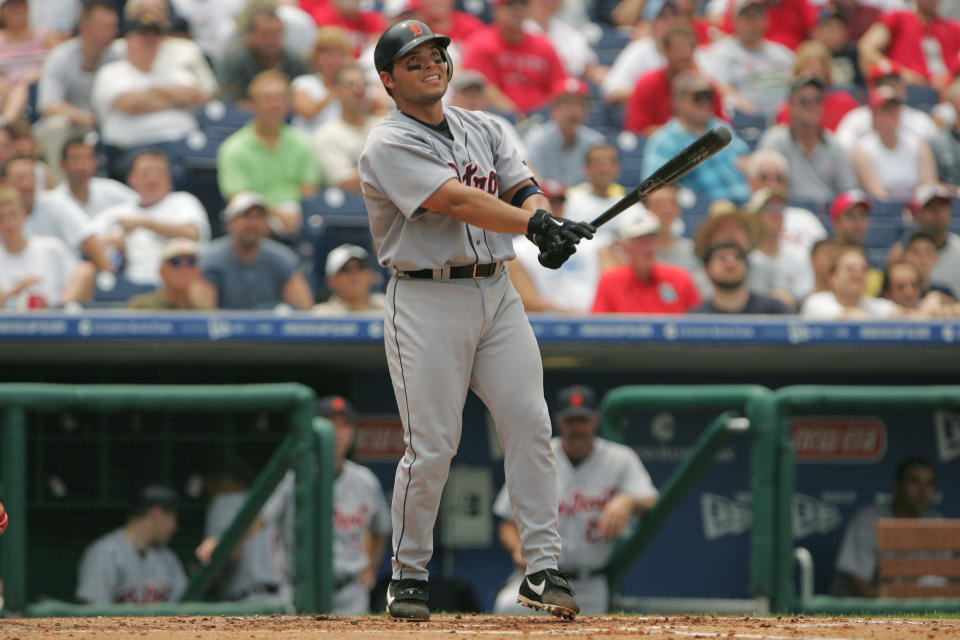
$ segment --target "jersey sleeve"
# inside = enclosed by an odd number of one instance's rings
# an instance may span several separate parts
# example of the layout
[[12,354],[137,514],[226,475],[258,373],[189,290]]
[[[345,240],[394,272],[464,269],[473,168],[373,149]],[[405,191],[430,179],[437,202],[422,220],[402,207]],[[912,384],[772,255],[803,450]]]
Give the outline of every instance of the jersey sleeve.
[[520,151],[498,121],[488,118],[491,130],[494,149],[494,161],[499,181],[499,186],[501,194],[523,181],[533,177],[533,173],[526,164]]
[[427,199],[450,179],[457,179],[456,171],[442,160],[429,141],[422,137],[394,130],[373,140],[364,151],[360,161],[360,172],[365,191],[370,187],[381,193],[394,203],[405,217],[412,219]]
[[860,511],[853,517],[844,533],[838,552],[836,563],[836,570],[866,581],[872,581],[876,565],[876,539],[872,528],[873,519],[867,511]]
[[187,584],[187,577],[182,563],[177,555],[171,549],[165,549],[166,570],[169,575],[165,577],[169,580],[170,587],[169,602],[176,602],[184,592]]
[[75,595],[78,601],[94,604],[111,604],[116,587],[116,569],[112,560],[113,555],[108,548],[96,542],[83,553],[78,569],[78,577]]
[[293,471],[288,471],[284,476],[264,505],[261,511],[261,515],[266,522],[278,526],[281,524],[284,512],[289,508],[292,508],[294,500],[294,486],[295,476]]
[[514,521],[514,517],[506,484],[504,485],[495,500],[492,509],[494,514],[501,519],[509,521]]
[[207,509],[204,530],[204,538],[219,537],[226,530],[236,514],[238,503],[227,495],[219,495],[214,497]]
[[624,447],[624,470],[619,489],[637,499],[656,498],[659,494],[652,481],[648,472],[637,455],[633,450]]

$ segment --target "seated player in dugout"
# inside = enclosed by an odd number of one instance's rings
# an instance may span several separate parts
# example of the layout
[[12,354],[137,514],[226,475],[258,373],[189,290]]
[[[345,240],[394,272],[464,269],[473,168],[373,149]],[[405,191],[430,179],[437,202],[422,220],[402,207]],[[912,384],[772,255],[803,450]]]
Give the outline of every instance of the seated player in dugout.
[[[632,518],[640,516],[655,503],[658,493],[637,454],[629,447],[596,437],[600,419],[596,394],[588,386],[574,385],[558,391],[554,406],[554,420],[560,435],[551,441],[556,463],[559,494],[559,529],[563,543],[559,567],[569,577],[583,613],[605,613],[609,611],[610,599],[605,572],[616,541]],[[506,485],[500,492],[492,508],[499,519],[498,538],[515,565],[515,570],[495,598],[494,613],[523,613],[528,611],[514,602],[524,571],[520,537],[514,519]]]

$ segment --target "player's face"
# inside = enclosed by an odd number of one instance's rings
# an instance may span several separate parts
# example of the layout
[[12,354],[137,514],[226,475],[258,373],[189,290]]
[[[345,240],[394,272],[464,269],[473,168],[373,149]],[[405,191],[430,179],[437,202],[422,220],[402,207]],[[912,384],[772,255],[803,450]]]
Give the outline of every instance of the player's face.
[[173,536],[177,529],[178,521],[176,512],[167,510],[159,507],[154,507],[153,511],[154,535],[154,544],[166,544]]
[[446,92],[447,84],[447,64],[442,53],[436,44],[429,42],[414,49],[411,53],[395,62],[392,73],[382,72],[381,77],[386,87],[391,89],[398,103],[402,101],[417,104],[432,104],[439,100]]
[[558,429],[563,439],[571,444],[580,443],[592,440],[595,435],[599,422],[598,417],[574,416],[557,420]]
[[892,301],[905,308],[914,308],[919,304],[921,297],[921,279],[919,273],[915,267],[908,263],[902,263],[890,267],[889,297]]
[[734,289],[742,285],[746,277],[746,260],[743,253],[732,247],[716,249],[711,255],[710,260],[706,267],[707,274],[712,282],[718,287],[728,289]]
[[895,501],[910,510],[913,515],[921,515],[929,509],[933,501],[935,491],[934,476],[933,470],[923,465],[914,465],[907,468],[900,482],[895,485]]
[[353,424],[348,417],[341,414],[336,414],[327,417],[334,425],[335,454],[338,461],[343,461],[353,442],[355,431]]
[[859,204],[849,209],[848,211],[838,217],[835,223],[835,230],[836,234],[845,244],[858,245],[862,245],[866,238],[869,228],[869,215],[866,206]]

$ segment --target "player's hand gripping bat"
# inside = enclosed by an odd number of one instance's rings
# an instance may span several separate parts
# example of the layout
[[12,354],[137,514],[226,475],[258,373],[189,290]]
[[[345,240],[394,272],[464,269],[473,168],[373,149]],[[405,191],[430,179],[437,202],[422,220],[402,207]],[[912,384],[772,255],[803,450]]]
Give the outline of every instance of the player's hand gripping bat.
[[[661,166],[635,188],[597,217],[590,223],[595,227],[599,227],[662,187],[671,184],[725,147],[733,138],[728,128],[719,125],[705,133]],[[541,264],[543,258],[541,253]]]

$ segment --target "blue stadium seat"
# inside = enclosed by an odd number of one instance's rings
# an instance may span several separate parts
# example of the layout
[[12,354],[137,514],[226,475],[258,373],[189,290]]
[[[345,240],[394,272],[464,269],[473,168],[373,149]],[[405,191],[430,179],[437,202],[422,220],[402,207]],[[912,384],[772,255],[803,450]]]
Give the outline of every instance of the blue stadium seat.
[[734,110],[731,117],[731,125],[739,136],[745,141],[751,150],[755,149],[761,136],[766,129],[768,125],[766,118],[760,115],[747,114]]
[[910,106],[928,113],[935,106],[939,103],[939,92],[936,88],[916,85],[906,85],[906,104]]
[[357,194],[334,187],[318,190],[314,196],[304,199],[301,204],[305,219],[308,215],[320,215],[326,217],[334,216],[338,217],[359,218],[366,224],[366,210],[362,197]]
[[868,235],[865,242],[865,246],[869,248],[874,248],[887,250],[891,245],[900,240],[903,233],[903,226],[900,220],[895,218],[873,217],[870,220]]
[[[339,206],[335,206],[339,198],[323,198],[332,189],[328,189],[314,197],[303,201],[304,223],[294,247],[303,260],[301,267],[318,300],[324,300],[330,293],[326,285],[325,265],[327,256],[331,250],[344,243],[356,244],[365,248],[374,256],[373,244],[365,211],[356,211],[356,195]],[[375,268],[382,275],[381,282],[385,283],[387,274],[383,269]],[[355,213],[344,213],[348,209]],[[332,200],[334,205],[324,200]]]
[[230,103],[217,100],[212,100],[196,110],[195,115],[200,130],[210,137],[224,139],[246,124],[252,117],[252,113],[238,108]]
[[877,200],[871,200],[872,204],[871,214],[872,219],[887,218],[891,218],[901,220],[903,216],[904,205],[899,202],[888,202]]
[[629,188],[636,186],[643,179],[642,172],[642,161],[645,138],[631,132],[621,131],[616,136],[615,143],[619,151],[622,169],[620,183]]

